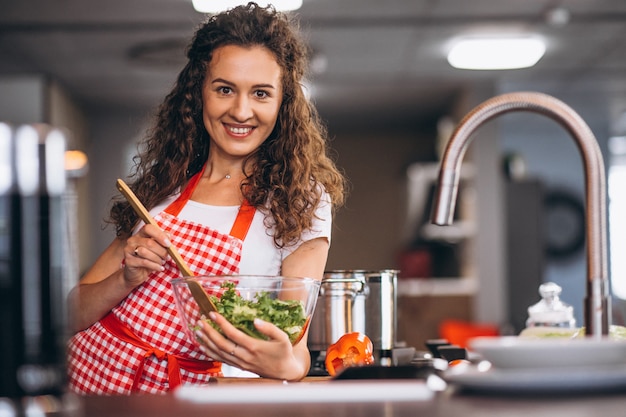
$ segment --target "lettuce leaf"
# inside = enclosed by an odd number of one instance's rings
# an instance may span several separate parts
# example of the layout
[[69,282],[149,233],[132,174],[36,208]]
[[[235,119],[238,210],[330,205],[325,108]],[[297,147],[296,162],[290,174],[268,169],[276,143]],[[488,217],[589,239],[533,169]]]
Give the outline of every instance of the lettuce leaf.
[[[288,335],[291,342],[294,343],[300,335],[307,320],[303,303],[299,300],[282,300],[273,298],[269,292],[263,291],[256,294],[254,299],[246,300],[237,293],[234,282],[226,282],[221,285],[225,290],[221,296],[210,296],[220,314],[224,316],[233,326],[252,337],[267,340],[266,336],[259,332],[254,325],[254,319],[258,318],[274,324]],[[206,321],[220,332],[221,328],[211,321]]]

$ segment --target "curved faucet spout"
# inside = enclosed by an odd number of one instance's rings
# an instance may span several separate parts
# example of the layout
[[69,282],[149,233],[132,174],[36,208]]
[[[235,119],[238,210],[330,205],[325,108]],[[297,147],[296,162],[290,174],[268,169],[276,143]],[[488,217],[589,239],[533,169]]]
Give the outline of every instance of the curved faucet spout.
[[518,92],[500,95],[490,99],[477,106],[463,118],[450,138],[441,161],[438,185],[436,191],[433,210],[432,222],[441,225],[448,225],[452,223],[458,186],[461,163],[474,131],[487,121],[505,113],[519,111],[529,111],[542,114],[554,120],[567,130],[575,141],[582,157],[585,175],[586,197],[587,291],[585,302],[585,317],[586,335],[596,337],[608,334],[610,319],[609,315],[610,307],[607,260],[606,219],[606,175],[602,155],[596,139],[589,127],[576,112],[558,99],[544,94],[532,92]]

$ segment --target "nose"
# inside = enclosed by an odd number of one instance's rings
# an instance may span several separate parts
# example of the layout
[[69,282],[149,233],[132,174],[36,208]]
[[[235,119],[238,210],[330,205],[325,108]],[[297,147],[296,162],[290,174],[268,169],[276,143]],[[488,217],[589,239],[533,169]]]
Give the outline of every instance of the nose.
[[233,101],[230,111],[230,116],[238,122],[244,122],[248,120],[253,117],[253,110],[251,100],[245,95],[238,95]]

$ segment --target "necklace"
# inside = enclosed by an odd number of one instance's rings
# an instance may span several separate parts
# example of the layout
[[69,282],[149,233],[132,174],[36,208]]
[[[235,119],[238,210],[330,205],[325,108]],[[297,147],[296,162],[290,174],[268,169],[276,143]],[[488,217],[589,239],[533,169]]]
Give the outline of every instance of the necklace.
[[225,179],[230,179],[231,177],[231,175],[230,174],[226,174],[225,177]]

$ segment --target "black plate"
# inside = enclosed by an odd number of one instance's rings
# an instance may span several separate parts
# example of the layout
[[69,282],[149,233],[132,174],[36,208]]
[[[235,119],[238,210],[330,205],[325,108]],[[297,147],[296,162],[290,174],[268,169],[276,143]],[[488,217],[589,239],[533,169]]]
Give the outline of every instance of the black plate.
[[390,366],[369,365],[365,366],[361,366],[347,367],[337,374],[333,379],[338,380],[373,379],[425,379],[430,375],[434,373],[435,369],[429,365],[412,365]]

